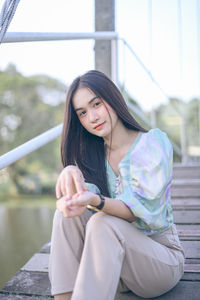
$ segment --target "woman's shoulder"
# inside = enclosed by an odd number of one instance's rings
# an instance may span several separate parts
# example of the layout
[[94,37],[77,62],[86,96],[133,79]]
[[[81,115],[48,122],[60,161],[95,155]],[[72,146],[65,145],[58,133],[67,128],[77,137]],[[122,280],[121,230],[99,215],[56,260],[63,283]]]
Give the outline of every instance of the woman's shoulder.
[[151,129],[147,132],[142,132],[140,136],[140,139],[137,145],[133,150],[130,156],[134,159],[139,156],[151,161],[154,157],[157,159],[162,157],[166,155],[168,156],[172,156],[173,152],[172,144],[171,143],[166,133],[160,129],[158,128],[155,128]]
[[143,133],[145,136],[149,138],[149,137],[158,138],[162,138],[167,135],[165,132],[158,128],[153,128],[148,131]]
[[133,165],[136,169],[138,166],[138,170],[142,169],[141,166],[145,166],[146,169],[152,169],[152,164],[153,166],[157,165],[161,165],[164,161],[165,163],[166,164],[171,163],[173,156],[173,150],[172,145],[166,133],[158,128],[153,128],[155,129],[151,129],[147,132],[142,133],[141,136],[140,140],[136,147],[132,151],[130,156],[131,166]]
[[158,128],[152,128],[154,129],[150,129],[149,131],[142,134],[143,138],[143,142],[150,143],[150,145],[154,143],[165,144],[165,145],[167,144],[171,145],[171,143],[166,132],[165,132]]

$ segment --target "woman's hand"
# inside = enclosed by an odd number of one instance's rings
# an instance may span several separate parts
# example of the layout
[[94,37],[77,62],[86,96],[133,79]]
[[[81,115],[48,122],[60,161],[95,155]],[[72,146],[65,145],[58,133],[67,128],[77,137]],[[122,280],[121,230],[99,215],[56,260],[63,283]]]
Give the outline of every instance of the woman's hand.
[[64,217],[71,217],[80,216],[84,211],[87,207],[88,204],[92,205],[96,204],[96,200],[97,201],[97,205],[99,200],[97,195],[88,191],[83,192],[77,193],[72,197],[66,196],[65,196],[57,200],[57,209],[61,212],[63,213]]
[[63,169],[58,178],[56,185],[56,196],[58,199],[62,197],[63,196],[69,196],[70,199],[74,194],[82,192],[86,190],[84,178],[82,173],[78,167],[73,165],[69,165]]
[[96,206],[100,204],[100,200],[99,196],[89,191],[85,191],[80,193],[75,194],[72,198],[67,201],[67,206],[72,209],[77,206],[85,206],[89,205]]
[[57,205],[56,205],[58,210],[62,213],[64,217],[72,217],[79,216],[85,211],[86,207],[87,206],[77,206],[69,207],[67,204],[69,200],[69,197],[67,196],[65,196],[57,200]]

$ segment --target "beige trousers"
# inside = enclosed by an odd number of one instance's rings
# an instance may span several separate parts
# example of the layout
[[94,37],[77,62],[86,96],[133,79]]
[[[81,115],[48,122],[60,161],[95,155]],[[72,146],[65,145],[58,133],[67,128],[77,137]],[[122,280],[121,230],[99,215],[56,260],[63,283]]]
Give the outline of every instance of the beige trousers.
[[163,233],[149,237],[138,230],[130,223],[122,219],[100,212],[93,214],[87,209],[82,216],[71,218],[64,218],[62,214],[57,210],[54,217],[52,235],[49,268],[49,276],[52,288],[52,295],[73,291],[72,300],[114,300],[117,289],[121,291],[125,288],[144,298],[149,298],[158,296],[166,292],[175,286],[183,275],[184,265],[184,253],[179,241],[175,225]]

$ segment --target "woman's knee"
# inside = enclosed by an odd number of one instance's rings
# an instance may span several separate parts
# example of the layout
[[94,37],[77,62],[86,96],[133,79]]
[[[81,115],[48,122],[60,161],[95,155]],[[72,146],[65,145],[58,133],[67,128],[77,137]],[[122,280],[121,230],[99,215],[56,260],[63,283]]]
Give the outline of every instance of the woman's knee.
[[87,211],[86,211],[80,216],[78,216],[70,218],[64,217],[62,213],[57,209],[55,212],[53,222],[52,235],[68,234],[75,233],[79,234],[84,235],[86,225],[91,216],[91,212]]
[[81,221],[76,218],[78,217],[74,218],[68,218],[64,217],[62,213],[58,210],[56,210],[54,216],[53,222],[52,235],[59,235],[64,233],[65,234],[69,231],[76,230],[77,227],[82,227]]
[[87,234],[93,233],[94,231],[94,234],[101,233],[105,233],[107,229],[109,230],[113,228],[113,223],[112,225],[113,218],[117,218],[110,215],[106,214],[102,212],[97,212],[99,213],[96,213],[91,217],[86,226],[86,230]]
[[63,225],[63,223],[68,223],[69,219],[70,220],[69,218],[65,218],[61,212],[57,209],[56,209],[53,220],[53,227],[59,227]]

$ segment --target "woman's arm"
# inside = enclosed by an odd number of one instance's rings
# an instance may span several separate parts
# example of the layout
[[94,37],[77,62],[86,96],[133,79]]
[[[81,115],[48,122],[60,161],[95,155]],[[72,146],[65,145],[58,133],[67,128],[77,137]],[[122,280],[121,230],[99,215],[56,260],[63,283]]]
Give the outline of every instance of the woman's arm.
[[[100,205],[100,197],[93,193],[86,190],[84,179],[82,174],[80,170],[77,166],[66,166],[63,170],[59,176],[57,181],[56,188],[56,195],[59,200],[57,202],[57,208],[63,213],[65,217],[73,217],[82,214],[85,209],[86,209],[87,205],[96,206]],[[137,220],[133,213],[123,201],[106,197],[105,198],[105,203],[102,211],[108,214],[122,218],[130,222]]]
[[[134,222],[137,218],[124,202],[121,201],[121,200],[105,197],[105,203],[103,209],[101,210],[107,214],[119,217],[120,218],[124,219],[130,222]],[[100,203],[100,197],[97,195],[95,195],[94,200],[92,200],[90,205],[94,206],[98,206]]]
[[[99,205],[101,200],[99,196],[93,193],[88,191],[83,191],[85,192],[78,193],[74,195],[74,196],[70,198],[67,196],[62,197],[62,198],[57,201],[57,208],[62,212],[65,217],[73,217],[81,215],[88,205],[93,206],[97,206]],[[104,213],[118,217],[126,220],[130,222],[132,222],[136,220],[136,218],[132,212],[121,200],[105,197],[105,202],[104,206],[102,210]]]

